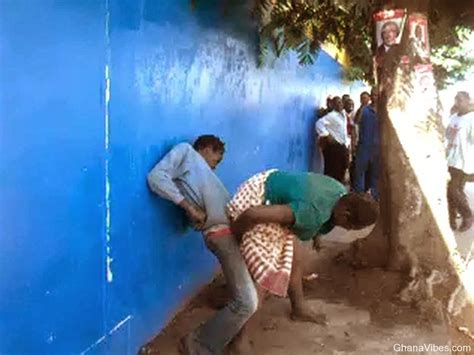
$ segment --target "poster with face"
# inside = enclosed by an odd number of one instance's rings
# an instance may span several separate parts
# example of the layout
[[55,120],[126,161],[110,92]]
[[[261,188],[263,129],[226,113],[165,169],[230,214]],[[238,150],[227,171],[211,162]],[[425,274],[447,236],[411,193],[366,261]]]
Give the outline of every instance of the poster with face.
[[403,22],[405,14],[405,10],[398,9],[396,10],[386,10],[380,11],[374,14],[374,19],[376,27],[376,39],[378,48],[384,48],[386,52],[391,48],[399,44],[402,36]]
[[415,59],[416,62],[423,63],[429,63],[430,49],[429,45],[428,34],[427,19],[425,15],[419,14],[413,14],[408,17],[409,39],[410,51],[411,57]]
[[387,87],[391,86],[391,82],[393,70],[400,60],[400,43],[404,26],[405,10],[401,9],[394,10],[383,10],[375,13],[373,17],[375,24],[375,38],[377,46],[374,58],[374,66],[376,74],[376,79],[378,83],[384,82]]

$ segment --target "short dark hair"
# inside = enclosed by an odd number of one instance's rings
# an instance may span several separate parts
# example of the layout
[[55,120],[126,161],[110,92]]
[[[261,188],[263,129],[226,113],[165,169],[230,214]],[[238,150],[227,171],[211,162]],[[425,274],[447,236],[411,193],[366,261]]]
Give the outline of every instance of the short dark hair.
[[340,202],[349,213],[349,222],[353,225],[362,227],[369,226],[375,223],[378,217],[379,213],[379,206],[377,202],[373,199],[371,195],[367,193],[352,192],[343,196],[340,200]]
[[210,147],[214,152],[218,151],[224,153],[225,151],[225,143],[218,137],[214,135],[200,135],[196,140],[193,145],[193,148],[197,151]]
[[458,94],[457,95],[463,96],[468,100],[470,100],[470,94],[468,92],[464,91],[460,91],[456,93]]
[[369,92],[365,91],[363,91],[360,95],[361,98],[363,95],[366,95],[370,97],[371,96]]

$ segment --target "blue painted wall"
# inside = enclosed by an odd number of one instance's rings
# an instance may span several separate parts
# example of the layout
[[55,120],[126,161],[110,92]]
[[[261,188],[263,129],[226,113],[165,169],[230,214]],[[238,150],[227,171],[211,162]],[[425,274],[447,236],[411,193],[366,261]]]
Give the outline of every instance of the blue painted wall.
[[340,91],[340,66],[323,52],[314,68],[300,68],[293,56],[275,63],[272,69],[255,69],[255,31],[249,24],[241,21],[243,8],[233,8],[231,17],[226,19],[215,9],[217,2],[209,2],[192,13],[188,1],[102,0],[32,0],[0,0],[0,335],[0,354],[60,354],[95,353],[132,354],[161,329],[184,301],[209,280],[216,267],[213,257],[205,248],[199,235],[184,230],[181,213],[169,203],[153,196],[147,189],[145,178],[148,171],[173,144],[207,133],[219,134],[227,143],[228,152],[218,173],[232,192],[245,177],[266,168],[307,169],[311,159],[313,111],[326,94]]

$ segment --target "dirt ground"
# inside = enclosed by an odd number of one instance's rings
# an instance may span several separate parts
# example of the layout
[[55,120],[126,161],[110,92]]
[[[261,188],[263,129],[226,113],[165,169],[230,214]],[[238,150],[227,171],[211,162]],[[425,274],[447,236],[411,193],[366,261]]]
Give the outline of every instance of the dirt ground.
[[[340,230],[336,230],[323,239],[321,252],[314,252],[309,246],[305,246],[306,260],[306,275],[317,273],[317,278],[305,281],[306,297],[312,308],[327,315],[328,325],[324,326],[308,323],[293,322],[289,318],[290,305],[288,300],[272,296],[267,296],[262,308],[250,321],[250,334],[252,346],[251,354],[266,355],[305,354],[395,354],[402,346],[432,344],[438,346],[455,345],[471,345],[472,352],[462,351],[457,353],[474,353],[474,343],[470,337],[458,331],[457,326],[450,326],[448,320],[438,321],[423,318],[414,308],[400,302],[396,296],[404,280],[400,274],[388,272],[380,269],[356,270],[338,261],[337,255],[348,247],[349,243],[356,238],[367,235],[367,231],[347,233]],[[193,300],[184,311],[179,314],[164,331],[141,349],[140,354],[171,355],[178,354],[176,346],[178,340],[207,318],[227,301],[225,285],[222,278],[218,278]],[[458,321],[472,331],[474,319],[465,318]],[[440,351],[428,351],[414,353],[436,354]],[[462,313],[473,315],[472,307]]]

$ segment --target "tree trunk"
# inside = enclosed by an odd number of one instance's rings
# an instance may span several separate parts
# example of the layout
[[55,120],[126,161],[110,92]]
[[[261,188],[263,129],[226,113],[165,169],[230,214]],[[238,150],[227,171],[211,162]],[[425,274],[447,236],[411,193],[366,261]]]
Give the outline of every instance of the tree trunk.
[[[401,293],[402,300],[422,302],[428,299],[448,299],[459,283],[458,270],[462,269],[462,263],[455,256],[456,243],[448,222],[446,190],[448,177],[444,146],[444,132],[439,111],[439,103],[435,84],[422,93],[418,86],[417,75],[410,65],[399,64],[400,57],[390,58],[397,61],[392,69],[390,60],[385,59],[384,66],[390,78],[382,77],[379,83],[379,99],[378,111],[381,122],[381,148],[382,164],[380,184],[381,188],[381,216],[374,229],[368,237],[353,244],[350,257],[356,265],[370,267],[383,267],[393,270],[409,273],[412,280]],[[392,8],[406,8],[409,14],[416,12],[427,13],[430,0],[393,1],[388,4]],[[400,46],[401,54],[408,54],[408,43],[406,28]]]

